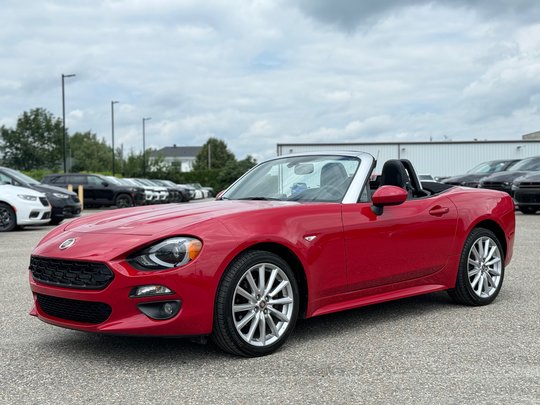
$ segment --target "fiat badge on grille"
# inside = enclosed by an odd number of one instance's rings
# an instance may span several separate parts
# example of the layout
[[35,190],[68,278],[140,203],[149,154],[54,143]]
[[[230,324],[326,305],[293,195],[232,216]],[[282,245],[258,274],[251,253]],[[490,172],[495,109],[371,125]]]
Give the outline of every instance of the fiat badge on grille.
[[59,246],[60,251],[61,250],[64,250],[70,247],[75,243],[76,239],[77,238],[70,238],[61,243]]

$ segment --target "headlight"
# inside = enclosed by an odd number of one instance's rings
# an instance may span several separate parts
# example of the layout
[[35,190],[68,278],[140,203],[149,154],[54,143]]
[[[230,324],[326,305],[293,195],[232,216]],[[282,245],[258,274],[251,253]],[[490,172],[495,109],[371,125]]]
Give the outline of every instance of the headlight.
[[31,201],[37,201],[38,198],[36,196],[30,195],[25,195],[22,194],[18,195],[18,197],[24,200]]
[[202,247],[202,242],[198,239],[187,237],[174,237],[160,242],[149,247],[132,255],[128,258],[128,262],[138,270],[160,270],[173,268],[183,266],[196,258],[199,254]]
[[56,193],[52,193],[52,197],[53,196],[57,198],[64,199],[68,199],[69,197],[69,195],[68,194],[58,193],[54,192]]
[[512,184],[512,182],[509,182],[507,181],[502,183],[504,187],[505,186],[511,186]]
[[466,181],[461,183],[462,186],[476,188],[479,186],[478,182],[470,181],[468,182]]

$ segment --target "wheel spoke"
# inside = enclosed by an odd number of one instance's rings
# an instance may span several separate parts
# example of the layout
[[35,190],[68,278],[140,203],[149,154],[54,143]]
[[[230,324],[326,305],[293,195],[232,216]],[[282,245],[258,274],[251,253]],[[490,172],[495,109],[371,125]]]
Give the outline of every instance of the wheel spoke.
[[275,280],[278,273],[278,271],[277,269],[273,269],[270,276],[268,283],[265,290],[263,294],[264,296],[268,295],[269,292],[273,285]]
[[270,315],[266,315],[266,321],[269,326],[272,333],[275,337],[279,337],[279,333],[275,324],[271,316]]
[[484,242],[483,254],[484,258],[488,259],[487,258],[487,256],[489,252],[490,240],[491,239],[486,239]]
[[475,257],[477,262],[480,262],[481,260],[481,256],[476,247],[477,246],[473,246],[471,250],[471,251]]
[[258,293],[262,295],[265,289],[265,266],[266,265],[262,264],[261,265],[258,270],[259,270],[259,284]]
[[480,263],[478,263],[480,262],[471,258],[469,258],[468,261],[469,265],[471,265],[475,267],[478,267]]
[[490,261],[493,256],[493,255],[497,249],[497,247],[496,246],[492,246],[488,254],[485,259],[486,262]]
[[236,291],[237,293],[250,301],[250,302],[255,303],[256,303],[256,297],[249,293],[241,287],[238,287]]
[[252,320],[249,331],[246,337],[247,341],[250,342],[252,341],[253,337],[254,334],[258,324],[258,319],[260,315],[260,312],[256,314],[256,315]]
[[269,307],[268,310],[280,320],[284,322],[289,322],[289,318],[281,312],[271,307]]
[[479,281],[477,285],[477,289],[475,289],[476,293],[480,296],[482,291],[483,280],[484,278],[482,273],[480,273]]
[[492,277],[489,273],[485,273],[485,280],[487,280],[488,285],[495,289],[496,285],[496,284]]
[[258,290],[258,288],[252,275],[250,271],[248,271],[246,275],[246,279],[253,293],[256,293]]
[[260,313],[259,318],[259,333],[260,337],[259,338],[260,342],[264,345],[266,342],[266,323],[264,314]]
[[480,240],[479,239],[477,243],[478,247],[477,250],[479,255],[479,259],[483,259],[484,255],[484,251],[482,241]]
[[495,258],[488,262],[486,262],[486,266],[491,266],[501,261],[502,260],[498,257],[495,257]]
[[497,277],[501,275],[501,273],[499,269],[494,268],[490,268],[489,270],[488,268],[488,273],[493,276]]
[[245,304],[235,305],[233,307],[233,312],[240,312],[247,311],[251,310],[255,308],[255,304],[253,303],[249,303]]
[[477,284],[479,281],[481,277],[481,273],[479,271],[476,275],[476,276],[471,283],[472,288],[474,289]]
[[241,330],[248,322],[254,318],[256,313],[253,311],[251,311],[242,318],[240,322],[236,325],[238,330]]
[[482,291],[487,294],[489,287],[488,283],[487,274],[485,273],[484,272],[483,279]]
[[284,288],[289,285],[289,282],[287,280],[283,280],[270,294],[267,294],[271,297],[272,297],[282,290]]
[[480,268],[479,267],[475,267],[475,268],[469,271],[468,274],[469,278],[479,273],[480,272]]
[[291,304],[293,303],[293,299],[289,297],[285,297],[283,298],[282,298],[274,300],[271,300],[267,303],[270,305],[280,305]]

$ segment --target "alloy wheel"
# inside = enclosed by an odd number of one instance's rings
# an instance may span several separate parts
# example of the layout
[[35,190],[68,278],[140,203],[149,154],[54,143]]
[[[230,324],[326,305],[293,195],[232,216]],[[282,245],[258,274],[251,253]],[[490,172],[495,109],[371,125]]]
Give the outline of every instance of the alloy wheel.
[[474,242],[469,252],[468,259],[468,278],[471,288],[478,297],[485,298],[491,297],[497,290],[501,280],[502,270],[502,262],[501,253],[495,241],[489,237],[483,236]]

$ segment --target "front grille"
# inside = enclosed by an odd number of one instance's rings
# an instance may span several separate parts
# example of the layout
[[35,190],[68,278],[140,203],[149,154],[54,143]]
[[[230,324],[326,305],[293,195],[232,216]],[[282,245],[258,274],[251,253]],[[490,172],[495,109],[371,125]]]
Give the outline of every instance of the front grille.
[[535,194],[521,193],[517,192],[515,195],[515,198],[518,203],[540,203],[540,194]]
[[108,319],[112,311],[111,307],[104,303],[99,302],[75,300],[62,298],[39,294],[36,294],[38,303],[42,311],[49,315],[54,317],[77,322],[92,324],[98,324],[103,322]]
[[521,189],[540,189],[540,183],[535,183],[531,182],[525,183],[523,182],[516,186]]
[[114,277],[113,272],[103,263],[96,262],[74,261],[44,258],[35,256],[31,256],[30,269],[34,279],[40,282],[57,286],[81,289],[103,289],[111,282]]
[[49,206],[49,203],[46,197],[39,197],[39,199],[43,206]]

